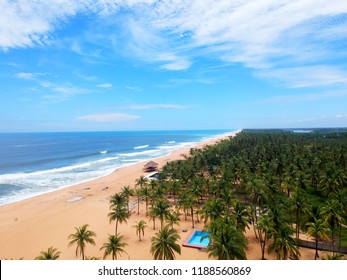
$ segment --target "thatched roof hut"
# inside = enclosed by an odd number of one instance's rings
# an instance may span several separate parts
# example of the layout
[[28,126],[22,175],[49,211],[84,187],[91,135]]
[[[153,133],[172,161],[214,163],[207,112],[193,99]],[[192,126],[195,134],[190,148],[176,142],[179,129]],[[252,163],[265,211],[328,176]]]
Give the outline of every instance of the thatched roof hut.
[[158,168],[158,164],[156,162],[152,161],[151,161],[147,163],[146,164],[143,169],[143,171],[148,172],[158,171],[157,170]]

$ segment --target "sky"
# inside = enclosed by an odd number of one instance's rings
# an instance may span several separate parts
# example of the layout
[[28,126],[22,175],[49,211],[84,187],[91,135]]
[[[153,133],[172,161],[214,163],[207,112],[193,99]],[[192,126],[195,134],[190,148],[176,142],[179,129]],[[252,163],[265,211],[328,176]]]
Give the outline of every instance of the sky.
[[58,0],[54,1],[0,0],[0,39],[0,132],[100,131],[119,130],[147,130],[279,128],[347,127],[347,0],[183,0]]

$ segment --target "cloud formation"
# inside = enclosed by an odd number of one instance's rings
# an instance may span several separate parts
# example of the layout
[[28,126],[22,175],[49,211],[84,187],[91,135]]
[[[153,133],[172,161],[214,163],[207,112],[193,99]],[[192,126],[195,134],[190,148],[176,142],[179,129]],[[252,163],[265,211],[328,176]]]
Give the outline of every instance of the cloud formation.
[[118,11],[121,7],[133,7],[140,4],[149,4],[154,1],[148,0],[131,0],[127,1],[117,0],[69,0],[51,1],[41,0],[33,1],[11,0],[0,1],[0,9],[2,13],[0,20],[0,48],[7,51],[9,48],[28,47],[32,47],[36,45],[43,45],[49,42],[52,32],[58,28],[71,18],[78,14],[87,13],[91,13],[106,16]]
[[39,76],[43,76],[46,74],[42,73],[37,73],[23,72],[19,72],[18,74],[17,72],[15,76],[20,79],[29,80],[31,80],[37,78]]
[[112,86],[112,84],[108,83],[101,83],[103,84],[98,84],[97,87],[102,88],[111,88]]
[[[191,68],[196,57],[207,57],[221,62],[238,63],[251,68],[262,78],[283,80],[291,87],[306,87],[344,83],[347,66],[343,65],[336,69],[331,62],[345,57],[346,45],[342,45],[347,39],[347,1],[333,0],[269,0],[265,1],[253,0],[203,0],[113,0],[107,1],[101,0],[21,1],[0,1],[0,10],[3,11],[0,21],[0,48],[6,51],[11,48],[28,47],[49,44],[52,36],[57,28],[61,28],[72,18],[79,14],[89,14],[110,20],[122,16],[125,40],[122,44],[123,50],[128,56],[145,62],[159,64],[160,69],[177,71]],[[312,75],[299,75],[306,71],[312,71]],[[321,69],[328,75],[319,75],[317,71]],[[342,44],[340,48],[336,48],[336,42]]]

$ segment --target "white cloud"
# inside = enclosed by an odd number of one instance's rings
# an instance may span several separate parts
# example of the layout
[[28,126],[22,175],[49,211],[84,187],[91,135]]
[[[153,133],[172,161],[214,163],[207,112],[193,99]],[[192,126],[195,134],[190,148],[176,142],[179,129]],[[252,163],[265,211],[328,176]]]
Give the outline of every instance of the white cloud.
[[123,114],[117,113],[113,113],[115,114],[101,114],[82,116],[78,117],[77,120],[87,121],[98,122],[115,122],[131,120],[140,118],[140,116],[135,115]]
[[108,83],[101,83],[103,84],[98,84],[97,87],[102,88],[111,88],[112,86],[112,84]]
[[195,0],[178,0],[174,1],[161,1],[152,12],[152,24],[157,28],[165,31],[169,34],[181,34],[183,39],[180,46],[186,50],[187,57],[202,55],[229,62],[236,62],[255,69],[270,69],[261,73],[262,77],[279,79],[286,82],[291,86],[312,86],[336,83],[336,75],[323,77],[323,80],[313,77],[308,82],[298,77],[290,77],[286,75],[280,75],[273,77],[271,70],[283,67],[284,63],[292,66],[310,64],[325,64],[328,59],[346,57],[345,48],[336,48],[336,41],[340,40],[345,41],[347,36],[347,19],[336,18],[347,13],[347,1],[308,0],[300,1],[286,0],[270,0],[266,1],[250,0],[246,1],[212,0],[199,1]]
[[162,69],[171,70],[183,70],[188,69],[191,65],[190,61],[183,52],[174,46],[172,46],[172,42],[164,37],[159,31],[148,26],[144,26],[143,22],[132,19],[128,19],[126,27],[129,37],[125,47],[128,56],[134,57],[143,61],[153,63],[160,63]]
[[43,76],[46,74],[42,73],[37,73],[23,72],[19,72],[18,74],[17,72],[15,76],[20,79],[31,80],[37,78],[39,76]]
[[191,62],[188,61],[183,59],[181,60],[177,59],[179,60],[162,65],[161,68],[168,70],[183,70],[187,69],[191,66]]
[[133,91],[137,91],[138,92],[143,90],[139,87],[135,86],[126,86],[126,88]]
[[76,74],[76,76],[86,81],[96,81],[97,79],[97,77],[96,76],[92,76],[84,75],[78,72],[74,73]]
[[146,0],[131,0],[127,1],[119,0],[110,0],[106,1],[102,0],[66,0],[54,1],[38,0],[34,1],[14,0],[5,0],[0,2],[1,17],[0,18],[0,48],[6,51],[10,48],[27,47],[32,47],[36,45],[41,45],[47,43],[52,32],[63,23],[67,21],[71,17],[84,13],[95,13],[106,16],[118,10],[122,7],[134,7],[140,4],[149,4],[154,1]]
[[[95,14],[109,20],[122,16],[124,41],[122,47],[128,56],[147,62],[159,64],[160,68],[168,70],[182,70],[190,68],[195,57],[204,56],[217,60],[241,64],[258,70],[265,70],[259,74],[264,78],[284,80],[291,86],[295,87],[328,85],[341,82],[337,68],[332,75],[319,78],[317,74],[307,80],[282,74],[284,64],[290,64],[294,68],[309,64],[329,65],[329,59],[340,59],[346,57],[345,47],[336,48],[336,42],[346,42],[347,19],[343,17],[347,12],[347,1],[333,0],[269,0],[265,1],[253,0],[140,0],[97,0],[17,1],[0,1],[0,8],[2,14],[0,21],[0,48],[6,50],[10,48],[27,47],[46,44],[55,30],[77,14]],[[77,43],[71,47],[77,52],[83,52],[84,48]],[[274,75],[270,70],[274,70],[278,73]],[[86,55],[93,55],[87,51]]]
[[289,86],[296,88],[310,87],[319,86],[326,86],[330,85],[339,84],[347,85],[347,72],[339,69],[335,67],[320,65],[314,66],[305,66],[288,68],[268,69],[259,71],[257,75],[269,78],[274,78],[282,80],[287,82]]
[[73,96],[87,94],[91,92],[89,89],[77,86],[74,85],[69,83],[59,84],[59,85],[54,83],[45,81],[41,81],[40,84],[42,87],[46,89],[46,93],[43,95],[43,99],[49,102],[53,103],[62,102],[68,100]]
[[136,104],[134,105],[128,106],[129,109],[138,110],[156,109],[184,109],[188,108],[187,106],[176,104]]

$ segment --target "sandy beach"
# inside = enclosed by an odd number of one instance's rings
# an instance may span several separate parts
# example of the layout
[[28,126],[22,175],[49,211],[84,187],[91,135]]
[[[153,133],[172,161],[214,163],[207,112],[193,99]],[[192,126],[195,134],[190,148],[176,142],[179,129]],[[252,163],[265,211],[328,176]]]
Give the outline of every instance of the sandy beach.
[[[75,246],[69,247],[67,236],[75,231],[74,227],[79,227],[85,224],[89,224],[89,229],[94,231],[98,235],[95,239],[96,246],[86,245],[86,256],[102,258],[103,252],[99,250],[103,243],[107,241],[108,234],[114,234],[114,223],[109,224],[109,220],[107,216],[109,212],[109,200],[110,196],[120,191],[125,186],[135,187],[135,180],[142,175],[149,175],[142,171],[144,162],[121,168],[109,175],[95,180],[83,183],[45,194],[21,201],[5,205],[0,207],[0,259],[33,259],[50,246],[57,248],[61,252],[60,259],[74,260],[80,258],[75,256]],[[137,213],[137,201],[134,197],[130,202],[133,206],[132,213],[126,224],[120,224],[117,231],[124,236],[124,241],[129,245],[124,248],[127,254],[123,254],[119,259],[126,259],[137,260],[152,259],[150,252],[151,238],[158,229],[153,231],[152,224],[145,215],[145,203],[140,203],[140,214]],[[252,229],[246,232],[249,243],[247,254],[248,259],[260,259],[261,255],[259,243],[254,236]],[[191,248],[181,247],[182,255],[177,255],[177,259],[185,260],[208,259],[207,253]],[[169,161],[183,159],[182,155],[189,152],[190,147],[175,151],[167,156],[155,159],[160,168]],[[180,245],[184,242],[191,232],[191,223],[189,219],[185,222],[182,216],[180,224],[175,226],[181,236]],[[140,242],[133,226],[135,222],[144,219],[148,225],[145,231],[144,239]],[[314,259],[314,250],[300,249],[302,259]],[[221,139],[216,139],[200,143],[193,148],[199,148],[205,145],[214,143]],[[197,223],[195,228],[202,229],[203,223]],[[270,259],[274,256],[266,256]],[[184,228],[189,231],[183,232]],[[233,136],[234,134],[222,137]]]

